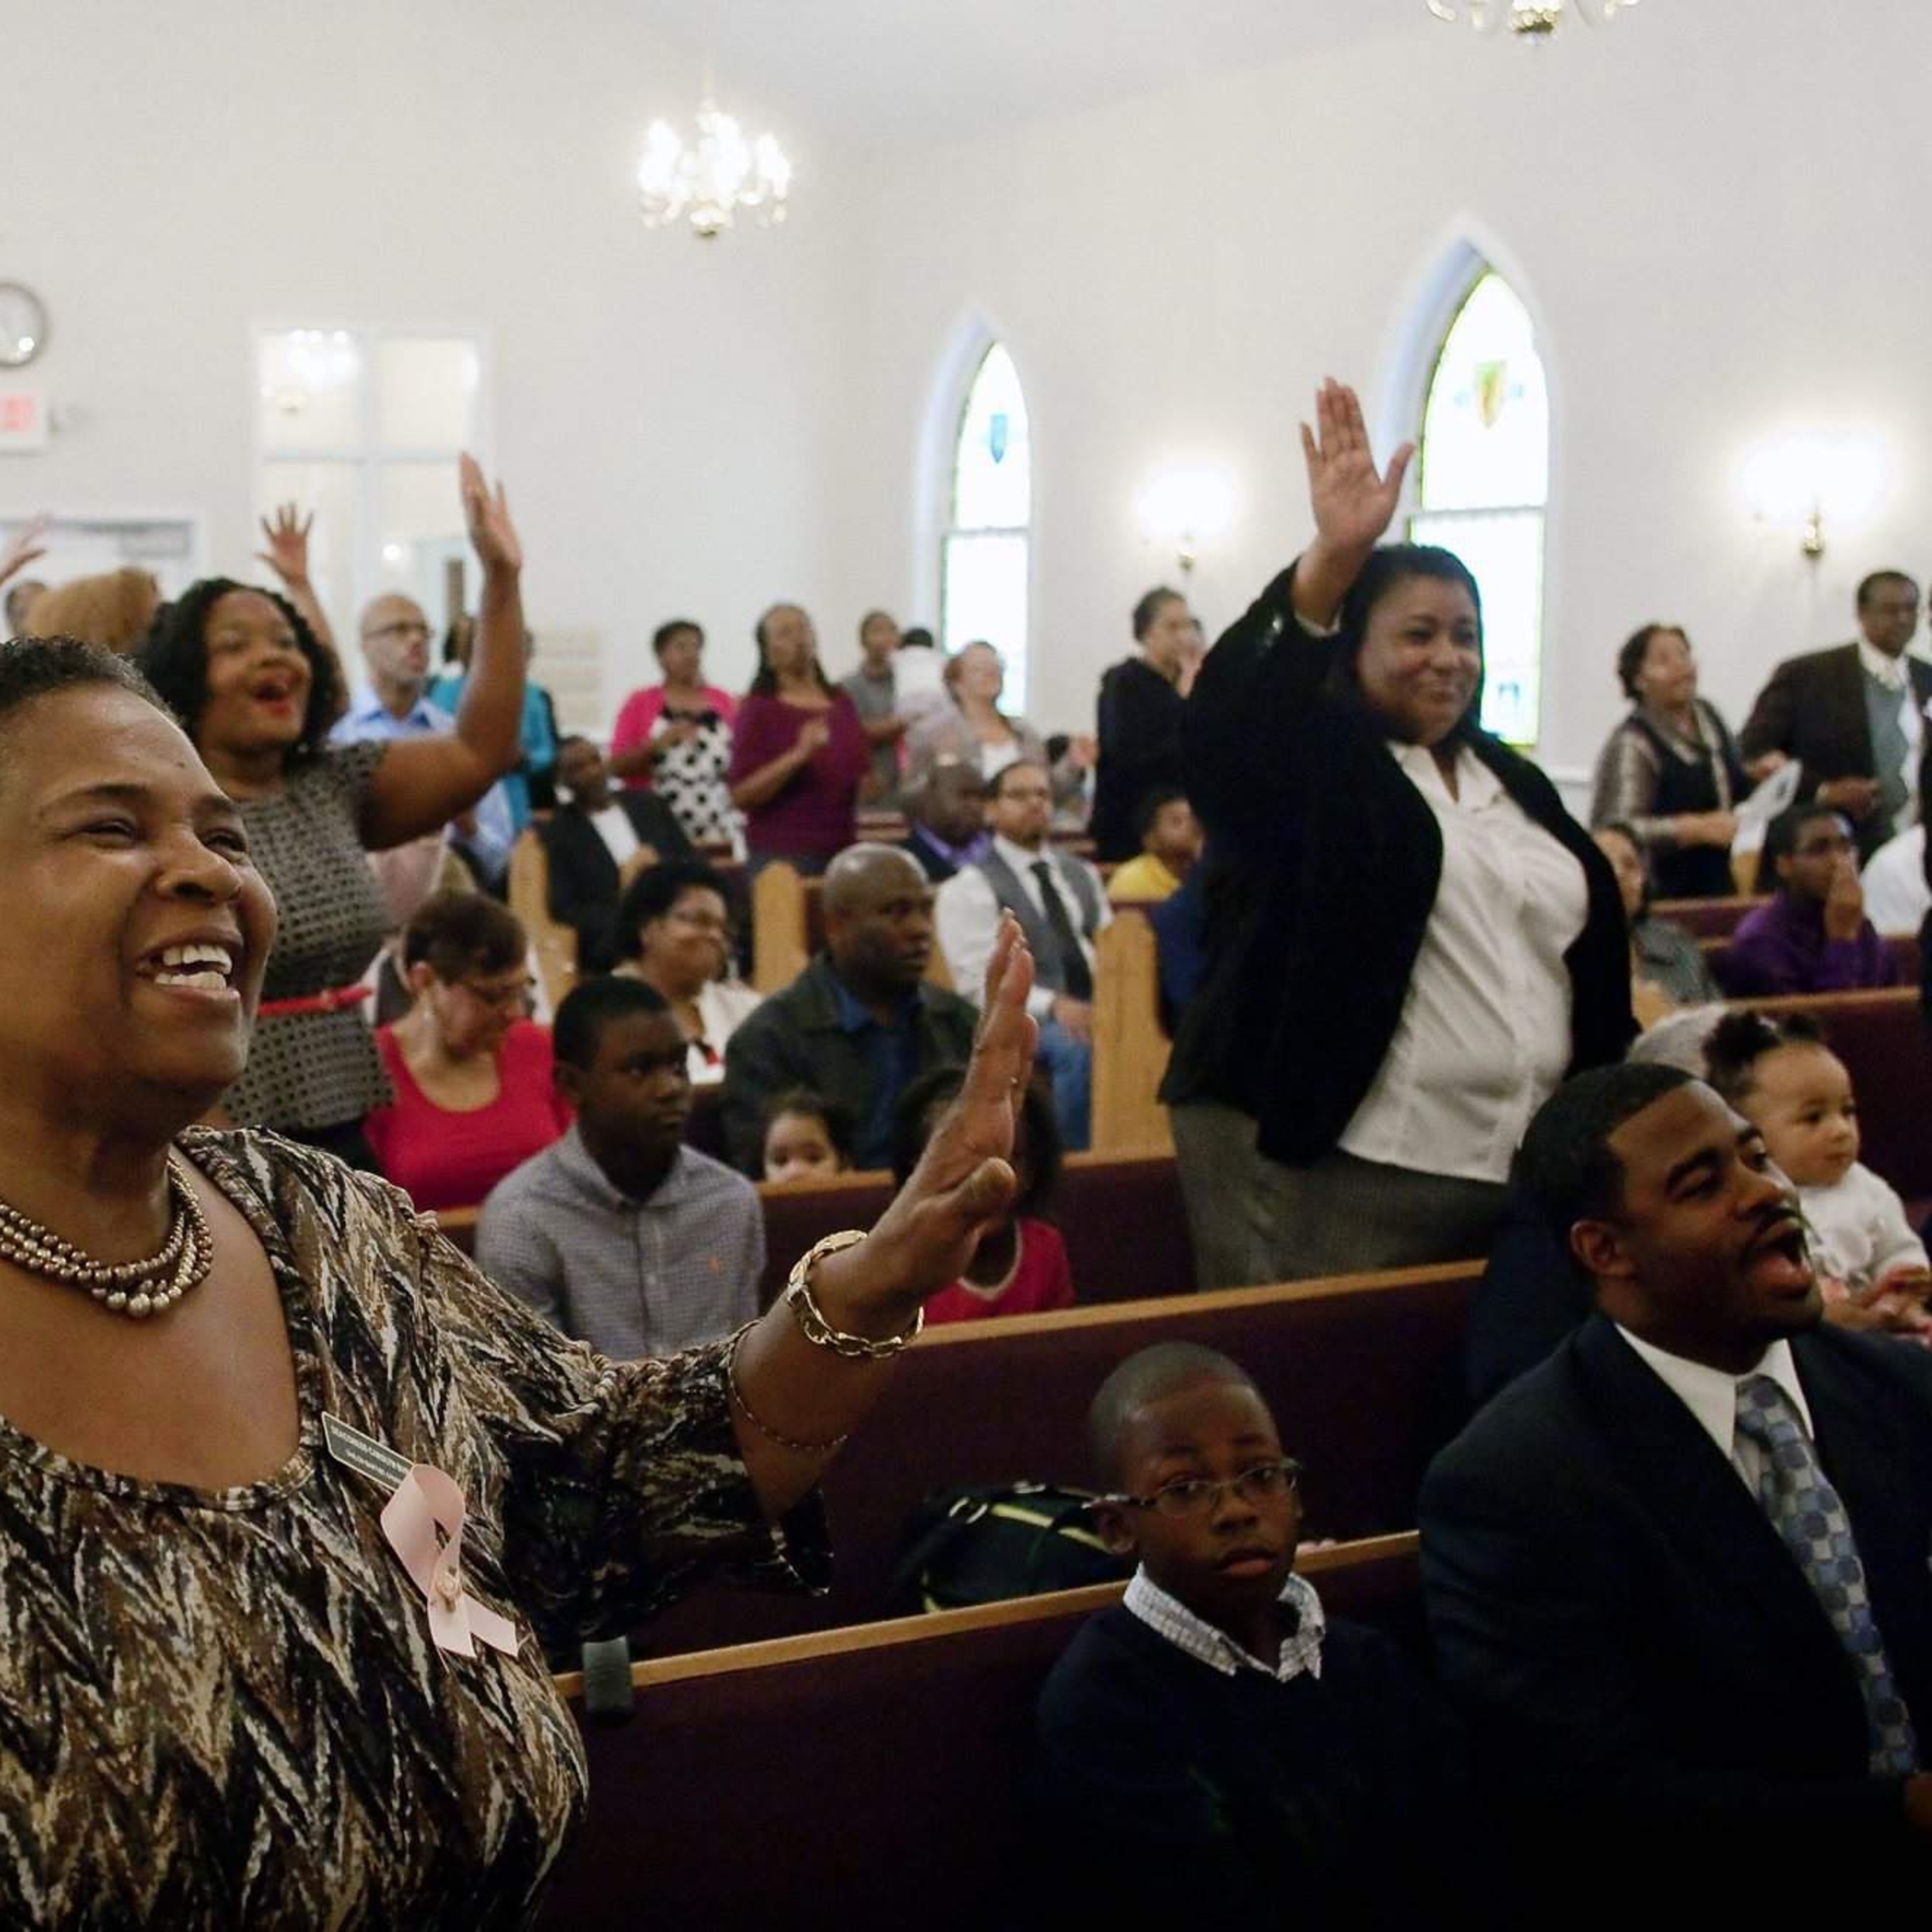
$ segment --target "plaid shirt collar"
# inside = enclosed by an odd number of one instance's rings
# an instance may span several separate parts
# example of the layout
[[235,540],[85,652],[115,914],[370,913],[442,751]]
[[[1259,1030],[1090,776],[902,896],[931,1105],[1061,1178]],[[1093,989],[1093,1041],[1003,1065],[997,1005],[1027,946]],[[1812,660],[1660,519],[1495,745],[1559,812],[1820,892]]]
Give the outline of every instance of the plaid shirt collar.
[[1244,1667],[1263,1672],[1286,1683],[1305,1673],[1319,1678],[1322,1666],[1321,1645],[1325,1630],[1325,1616],[1315,1591],[1306,1580],[1291,1573],[1279,1599],[1293,1619],[1294,1628],[1283,1634],[1279,1665],[1271,1666],[1252,1656],[1216,1627],[1206,1622],[1153,1582],[1142,1567],[1130,1582],[1122,1601],[1128,1610],[1183,1652],[1226,1676],[1234,1676]]
[[574,1121],[555,1145],[556,1164],[581,1196],[600,1206],[617,1211],[632,1211],[647,1208],[668,1208],[680,1204],[692,1191],[695,1183],[688,1148],[680,1144],[663,1180],[645,1201],[632,1198],[614,1184],[584,1144],[578,1125]]

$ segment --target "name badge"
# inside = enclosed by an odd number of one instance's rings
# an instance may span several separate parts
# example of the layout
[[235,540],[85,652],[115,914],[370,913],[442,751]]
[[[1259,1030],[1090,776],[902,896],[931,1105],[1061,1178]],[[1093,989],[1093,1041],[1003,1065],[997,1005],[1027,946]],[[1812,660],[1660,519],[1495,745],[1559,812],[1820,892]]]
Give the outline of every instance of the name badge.
[[429,1464],[412,1462],[388,1445],[326,1413],[322,1419],[325,1446],[332,1459],[379,1484],[391,1493],[380,1518],[386,1538],[423,1595],[432,1640],[440,1648],[466,1657],[474,1656],[476,1640],[509,1654],[516,1654],[520,1640],[510,1620],[468,1595],[463,1586],[460,1546],[466,1514],[463,1492],[453,1479]]

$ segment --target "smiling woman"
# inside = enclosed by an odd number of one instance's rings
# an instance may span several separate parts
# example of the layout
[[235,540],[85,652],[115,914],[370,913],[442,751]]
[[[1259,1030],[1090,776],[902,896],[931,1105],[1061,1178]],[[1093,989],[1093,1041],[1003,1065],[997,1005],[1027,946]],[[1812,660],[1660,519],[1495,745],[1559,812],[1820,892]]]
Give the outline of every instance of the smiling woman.
[[1500,1214],[1510,1156],[1532,1114],[1570,1070],[1617,1059],[1634,1030],[1622,907],[1608,863],[1568,813],[1545,775],[1480,726],[1483,620],[1475,579],[1460,557],[1433,547],[1378,544],[1400,501],[1408,448],[1377,470],[1354,392],[1330,382],[1302,438],[1317,535],[1207,658],[1186,706],[1186,790],[1209,834],[1210,967],[1177,1037],[1166,1086],[1202,1287],[1232,1286],[1465,1258],[1486,1252]]
[[664,1360],[610,1363],[569,1342],[488,1282],[392,1187],[278,1137],[190,1127],[240,1072],[276,929],[273,899],[250,857],[244,818],[148,687],[124,661],[72,641],[0,646],[0,862],[15,915],[0,930],[0,1571],[10,1634],[0,1648],[0,1924],[524,1924],[585,1796],[582,1747],[545,1664],[545,1650],[627,1629],[703,1575],[731,1566],[796,1582],[822,1560],[822,1518],[810,1495],[830,1456],[876,1399],[926,1296],[956,1276],[1011,1201],[1013,1102],[1030,1065],[1030,960],[1010,931],[994,960],[967,1088],[874,1231],[805,1257],[788,1299],[728,1341]]
[[518,760],[526,662],[519,584],[522,554],[500,487],[491,494],[475,463],[464,458],[461,490],[472,541],[483,569],[482,601],[472,670],[453,735],[329,748],[324,740],[342,705],[336,659],[293,602],[222,578],[200,582],[161,614],[140,658],[143,669],[184,724],[211,772],[241,810],[259,866],[281,911],[281,935],[268,968],[262,1028],[245,1071],[223,1100],[228,1118],[275,1128],[368,1166],[374,1165],[360,1122],[393,1094],[358,1006],[362,979],[386,936],[390,917],[364,856],[436,831],[472,806]]

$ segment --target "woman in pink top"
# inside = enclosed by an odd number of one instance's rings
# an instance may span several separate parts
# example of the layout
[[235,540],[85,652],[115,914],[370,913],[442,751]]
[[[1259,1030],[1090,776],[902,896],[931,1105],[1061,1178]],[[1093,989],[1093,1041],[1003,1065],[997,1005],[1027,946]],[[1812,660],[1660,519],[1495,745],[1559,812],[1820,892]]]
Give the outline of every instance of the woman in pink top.
[[505,1175],[560,1138],[571,1118],[552,1084],[550,1033],[528,1021],[527,940],[520,922],[500,903],[480,893],[443,892],[428,900],[406,928],[402,946],[405,976],[416,997],[410,1012],[376,1034],[376,1045],[394,1091],[394,1101],[368,1115],[364,1128],[383,1175],[406,1191],[419,1210],[476,1206]]
[[705,634],[696,622],[680,617],[658,626],[651,644],[663,674],[662,683],[634,691],[621,706],[614,727],[608,766],[631,790],[656,789],[663,796],[691,840],[698,846],[735,845],[741,827],[725,782],[737,704],[728,693],[700,681]]
[[[1050,1094],[1042,1082],[1034,1081],[1023,1092],[1010,1160],[1018,1182],[1012,1208],[1004,1221],[984,1234],[963,1276],[928,1300],[925,1307],[927,1324],[980,1320],[1071,1306],[1075,1299],[1064,1245],[1058,1229],[1042,1216],[1058,1175],[1062,1151]],[[893,1169],[896,1178],[908,1174],[916,1167],[929,1136],[962,1088],[964,1067],[936,1068],[908,1088],[894,1118]]]
[[871,748],[852,699],[828,681],[818,662],[815,634],[807,614],[794,604],[778,604],[767,610],[756,627],[762,668],[740,709],[729,776],[733,802],[746,814],[746,844],[753,866],[782,858],[810,877],[822,873],[832,857],[855,840],[857,793],[869,769]]

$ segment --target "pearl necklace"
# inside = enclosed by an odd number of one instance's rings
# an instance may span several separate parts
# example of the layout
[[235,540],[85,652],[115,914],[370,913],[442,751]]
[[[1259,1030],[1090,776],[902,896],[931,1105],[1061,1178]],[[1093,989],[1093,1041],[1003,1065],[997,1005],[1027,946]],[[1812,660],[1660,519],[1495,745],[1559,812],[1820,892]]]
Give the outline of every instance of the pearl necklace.
[[0,1258],[42,1277],[86,1288],[93,1299],[112,1312],[139,1320],[171,1307],[208,1274],[213,1256],[210,1232],[184,1162],[172,1153],[166,1162],[172,1211],[167,1238],[157,1253],[143,1260],[117,1264],[102,1263],[4,1202],[0,1202]]

